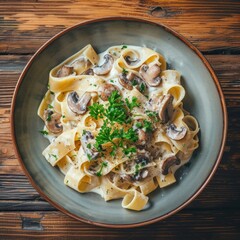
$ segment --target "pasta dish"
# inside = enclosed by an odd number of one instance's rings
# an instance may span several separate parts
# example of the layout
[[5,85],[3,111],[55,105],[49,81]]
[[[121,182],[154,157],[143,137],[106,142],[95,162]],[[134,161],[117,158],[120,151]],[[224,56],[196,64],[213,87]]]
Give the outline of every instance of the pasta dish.
[[65,176],[64,183],[68,186],[81,193],[92,192],[98,193],[105,201],[122,198],[122,207],[138,211],[146,207],[149,199],[148,194],[152,192],[159,187],[163,188],[175,182],[175,171],[188,162],[199,143],[197,134],[199,130],[197,120],[183,108],[183,99],[185,95],[185,90],[180,81],[180,73],[175,70],[167,70],[165,58],[155,51],[145,47],[123,45],[111,47],[98,55],[90,44],[70,57],[50,71],[48,89],[38,109],[38,114],[45,123],[41,132],[51,143],[43,150],[43,155],[52,166],[57,166]]

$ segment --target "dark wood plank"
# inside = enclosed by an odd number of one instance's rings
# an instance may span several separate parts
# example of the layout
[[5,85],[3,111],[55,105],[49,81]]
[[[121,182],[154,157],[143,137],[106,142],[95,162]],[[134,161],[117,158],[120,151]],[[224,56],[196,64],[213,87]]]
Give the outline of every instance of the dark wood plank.
[[135,229],[111,229],[94,226],[77,221],[59,212],[16,212],[18,213],[8,212],[0,213],[0,224],[1,228],[0,235],[4,238],[18,239],[42,237],[46,239],[70,239],[74,238],[81,239],[125,239],[127,240],[134,239],[207,239],[221,239],[240,239],[240,234],[239,230],[240,216],[239,211],[230,210],[228,211],[216,210],[209,213],[209,211],[192,211],[184,210],[161,222]]
[[45,42],[51,37],[60,31],[81,21],[109,16],[134,16],[165,24],[177,31],[186,37],[202,51],[210,53],[240,53],[240,48],[239,43],[240,37],[237,33],[239,30],[239,17],[240,7],[238,1],[217,1],[213,0],[204,2],[195,0],[190,2],[185,0],[176,1],[150,0],[114,1],[110,1],[100,0],[95,2],[86,0],[78,1],[72,1],[68,0],[62,1],[55,0],[48,3],[47,5],[45,1],[0,1],[0,10],[2,18],[0,20],[1,27],[0,38],[0,51],[2,54],[11,53],[33,53]]

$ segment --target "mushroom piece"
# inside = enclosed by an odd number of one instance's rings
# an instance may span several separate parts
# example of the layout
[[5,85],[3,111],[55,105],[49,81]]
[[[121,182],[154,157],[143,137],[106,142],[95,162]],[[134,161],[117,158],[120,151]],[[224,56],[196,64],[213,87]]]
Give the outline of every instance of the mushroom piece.
[[99,153],[94,146],[95,142],[95,141],[94,137],[90,131],[84,131],[84,133],[83,133],[81,138],[81,142],[83,149],[87,156],[89,160],[95,159],[99,154]]
[[58,134],[62,132],[63,131],[63,127],[61,123],[60,119],[62,115],[56,112],[54,112],[51,110],[45,110],[44,114],[45,124],[48,130],[53,133],[56,134]]
[[173,96],[169,94],[165,95],[163,95],[159,100],[159,117],[161,122],[164,123],[168,122],[171,118],[173,114],[174,111],[172,101],[173,103]]
[[174,124],[170,124],[167,129],[166,132],[166,133],[171,139],[176,140],[180,140],[184,138],[187,132],[187,129],[186,128],[182,126],[181,129],[177,129],[177,128]]
[[175,156],[173,155],[174,156],[170,156],[163,161],[162,166],[162,173],[163,175],[167,175],[169,172],[169,168],[174,165],[179,165],[181,161]]
[[93,69],[94,73],[97,75],[104,75],[108,73],[109,73],[112,68],[114,61],[113,57],[109,54],[107,54],[104,56],[105,62],[100,66],[95,66]]
[[133,88],[131,81],[133,77],[132,73],[130,71],[128,74],[124,73],[119,74],[119,76],[118,80],[121,85],[125,88],[129,90],[132,90]]
[[155,64],[150,67],[148,65],[144,64],[141,67],[139,72],[142,77],[149,86],[155,87],[157,86],[161,83],[161,79],[160,74],[161,70],[159,66],[156,64]]
[[90,68],[88,69],[81,74],[82,75],[94,75],[94,72],[92,68]]
[[76,114],[80,115],[84,114],[87,110],[87,106],[89,103],[92,97],[90,92],[85,92],[79,99],[79,96],[76,91],[75,91],[68,93],[67,102],[68,106],[72,112],[76,113]]
[[133,59],[129,56],[128,56],[124,57],[124,58],[128,65],[133,66],[137,64],[140,60],[141,59],[135,58],[137,59]]
[[106,85],[105,83],[102,87],[101,85],[100,92],[100,96],[103,101],[107,101],[108,99],[111,95],[113,91],[118,91],[118,89],[115,85],[106,83]]
[[71,66],[64,65],[58,70],[57,75],[57,77],[65,77],[71,75],[73,73],[73,69],[75,69]]
[[147,165],[152,159],[150,152],[149,152],[145,150],[141,150],[143,151],[138,151],[137,157],[135,161],[137,164],[141,164],[143,166]]

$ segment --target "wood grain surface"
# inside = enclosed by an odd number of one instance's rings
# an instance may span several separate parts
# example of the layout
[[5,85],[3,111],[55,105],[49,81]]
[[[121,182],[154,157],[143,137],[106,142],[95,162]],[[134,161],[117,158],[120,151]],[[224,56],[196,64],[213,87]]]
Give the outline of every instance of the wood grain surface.
[[[38,0],[6,1],[0,1],[0,239],[24,239],[28,238],[65,239],[168,239],[240,239],[240,81],[240,1],[198,1],[182,0],[178,1],[124,0],[112,1],[108,0],[90,1],[69,1],[65,0],[51,1]],[[226,145],[221,163],[214,177],[204,191],[185,209],[173,216],[161,222],[144,227],[133,229],[108,229],[94,226],[77,221],[61,213],[40,197],[31,185],[21,169],[14,153],[10,133],[10,111],[12,95],[20,73],[32,55],[41,45],[58,32],[68,27],[85,20],[108,16],[133,16],[165,24],[177,31],[198,47],[211,64],[219,79],[226,101],[228,111],[229,127]]]

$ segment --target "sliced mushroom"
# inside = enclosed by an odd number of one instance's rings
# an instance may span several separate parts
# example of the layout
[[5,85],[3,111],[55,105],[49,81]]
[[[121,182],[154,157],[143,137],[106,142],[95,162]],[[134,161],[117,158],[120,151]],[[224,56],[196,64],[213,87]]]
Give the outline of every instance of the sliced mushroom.
[[106,85],[105,83],[102,87],[101,85],[100,92],[100,96],[103,101],[107,101],[108,99],[111,95],[113,91],[118,91],[118,89],[115,85],[106,83]]
[[58,70],[57,75],[57,77],[65,77],[71,75],[73,73],[73,69],[75,69],[71,66],[64,65]]
[[125,88],[129,90],[132,90],[133,88],[131,81],[132,80],[132,76],[133,76],[131,72],[127,73],[129,74],[123,73],[119,74],[119,76],[118,80],[121,85]]
[[149,152],[145,150],[141,150],[143,151],[138,151],[136,160],[134,161],[138,164],[141,164],[141,166],[144,166],[148,164],[152,159],[150,152]]
[[124,58],[128,65],[133,66],[137,64],[137,63],[141,60],[137,58],[133,59],[129,56],[128,56],[124,57]]
[[176,140],[180,140],[184,138],[187,132],[187,129],[186,128],[182,126],[181,129],[177,129],[177,128],[174,124],[170,124],[167,129],[166,132],[166,133],[171,139]]
[[82,115],[83,114],[87,111],[87,106],[89,103],[92,97],[90,92],[85,92],[79,99],[79,94],[78,96],[77,92],[73,91],[68,94],[67,101],[68,106],[72,112]]
[[91,63],[86,57],[81,57],[75,60],[75,61],[71,63],[71,66],[73,66],[74,70],[77,74],[81,74],[87,67],[88,69],[88,66],[92,64]]
[[95,141],[94,137],[90,131],[85,131],[82,136],[81,138],[81,142],[83,149],[87,156],[89,160],[95,159],[99,154],[99,153],[94,146],[95,142]]
[[165,95],[163,95],[159,100],[159,116],[161,123],[165,123],[169,121],[170,120],[172,116],[174,111],[172,101],[173,103],[173,96],[169,94]]
[[104,56],[105,62],[100,66],[95,66],[93,69],[94,73],[97,75],[104,75],[108,73],[109,73],[112,68],[114,61],[113,57],[109,54],[107,54]]
[[88,69],[81,74],[82,75],[94,75],[94,72],[92,68],[90,68]]
[[167,175],[169,172],[169,168],[174,165],[179,165],[181,161],[175,156],[174,155],[167,158],[163,161],[162,168],[162,173],[163,175]]
[[155,87],[157,86],[161,83],[161,79],[160,74],[161,70],[159,66],[156,64],[155,64],[150,67],[148,65],[144,64],[141,67],[139,72],[142,77],[149,86]]
[[51,110],[45,110],[44,114],[45,124],[49,131],[55,134],[58,134],[62,132],[63,131],[63,127],[61,123],[60,119],[62,115],[56,112],[54,112]]

